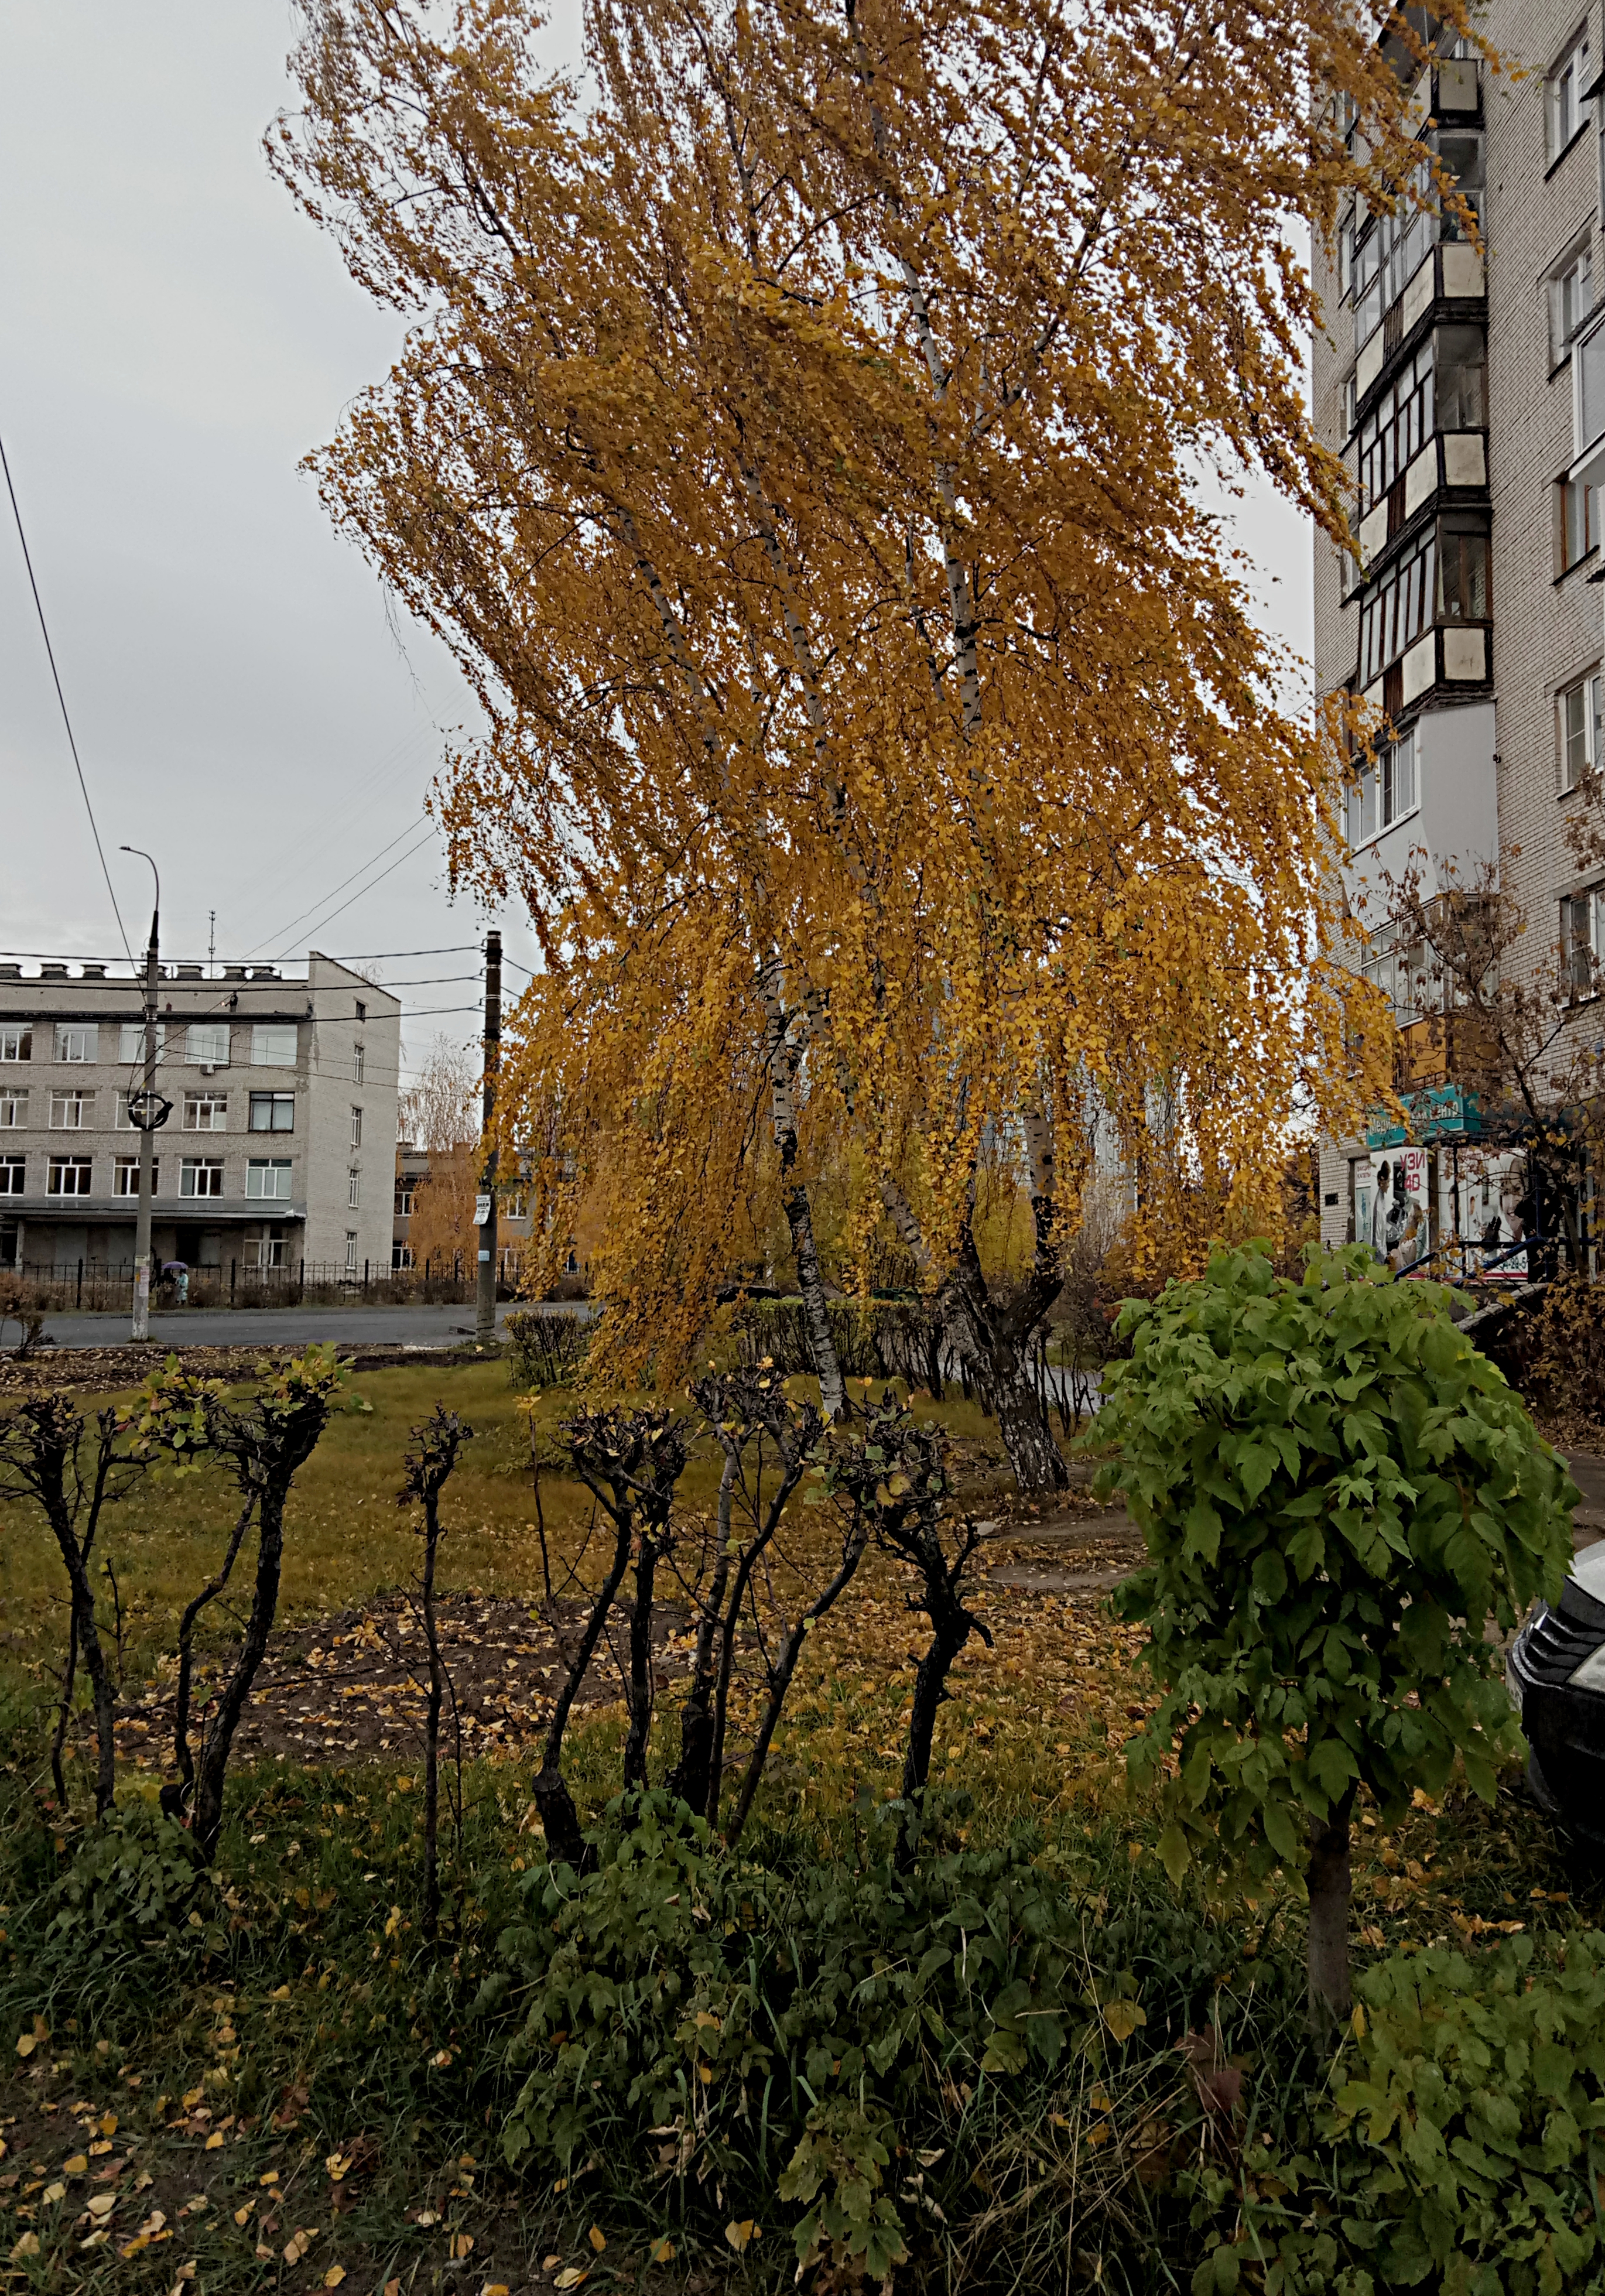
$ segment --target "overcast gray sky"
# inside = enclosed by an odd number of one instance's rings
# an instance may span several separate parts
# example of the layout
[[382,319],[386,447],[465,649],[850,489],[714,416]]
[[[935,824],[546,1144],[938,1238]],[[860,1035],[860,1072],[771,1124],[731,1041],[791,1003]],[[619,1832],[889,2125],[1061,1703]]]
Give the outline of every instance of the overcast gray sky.
[[[446,737],[471,718],[471,701],[445,649],[419,627],[388,615],[378,584],[353,549],[333,538],[299,460],[333,433],[346,402],[389,363],[400,322],[367,304],[323,240],[267,176],[259,140],[274,111],[293,98],[283,68],[294,26],[283,0],[5,0],[0,16],[0,422],[78,745],[131,942],[141,945],[149,919],[149,871],[115,849],[149,847],[163,871],[163,946],[176,955],[203,956],[215,908],[218,959],[301,957],[309,940],[337,956],[443,948],[478,941],[487,921],[467,902],[447,903],[436,838],[420,810]],[[121,953],[54,698],[8,504],[0,503],[0,947],[22,953],[113,958]],[[1249,506],[1241,535],[1263,567],[1268,619],[1307,652],[1309,543],[1296,519],[1260,493]],[[408,991],[408,1052],[415,1062],[436,1026],[471,1037],[471,954],[427,962],[386,955],[376,970]],[[577,0],[554,0],[553,60],[577,49]],[[533,955],[520,916],[499,918],[514,957]]]

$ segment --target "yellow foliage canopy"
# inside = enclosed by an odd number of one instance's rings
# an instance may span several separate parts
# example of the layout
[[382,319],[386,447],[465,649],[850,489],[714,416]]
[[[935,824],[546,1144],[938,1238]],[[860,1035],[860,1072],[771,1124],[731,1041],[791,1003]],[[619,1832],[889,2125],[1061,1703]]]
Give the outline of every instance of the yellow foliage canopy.
[[[1212,1228],[1275,1223],[1287,1124],[1297,1109],[1348,1125],[1384,1088],[1382,1031],[1354,1029],[1366,994],[1338,967],[1324,881],[1331,750],[1276,704],[1287,666],[1254,627],[1230,544],[1198,499],[1201,467],[1257,463],[1332,531],[1342,532],[1341,472],[1307,429],[1296,348],[1314,308],[1289,225],[1329,226],[1344,188],[1404,180],[1399,90],[1364,12],[1331,0],[1258,8],[1159,0],[1068,12],[1044,0],[594,1],[587,17],[595,101],[536,69],[529,0],[408,11],[353,0],[321,10],[297,58],[307,110],[273,145],[276,163],[373,291],[422,313],[401,358],[315,463],[328,506],[476,679],[491,726],[438,793],[454,870],[493,898],[524,897],[546,953],[503,1053],[507,1136],[537,1140],[537,1227],[563,1239],[582,1193],[610,1208],[592,1263],[618,1370],[684,1362],[721,1274],[755,1143],[774,1135],[800,1257],[809,1170],[847,1133],[862,1149],[861,1234],[888,1214],[933,1282],[965,1281],[977,1157],[1003,1138],[1028,1175],[1037,1235],[1027,1306],[1041,1312],[1100,1137],[1115,1144],[1151,1243],[1184,1254]],[[1309,102],[1309,73],[1353,98],[1372,156],[1355,159],[1334,114]]]

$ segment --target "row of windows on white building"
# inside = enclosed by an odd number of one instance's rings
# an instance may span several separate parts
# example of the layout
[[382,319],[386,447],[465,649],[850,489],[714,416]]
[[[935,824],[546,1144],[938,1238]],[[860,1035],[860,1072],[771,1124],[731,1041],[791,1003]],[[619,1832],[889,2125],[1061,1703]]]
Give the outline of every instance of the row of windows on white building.
[[[54,1022],[49,1054],[35,1048],[35,1029],[27,1022],[0,1021],[0,1063],[49,1058],[62,1065],[94,1064],[102,1058],[101,1037],[112,1030],[93,1022]],[[211,1068],[233,1065],[233,1032],[227,1023],[196,1023],[183,1029],[182,1064]],[[253,1024],[250,1028],[250,1066],[294,1068],[297,1059],[298,1029],[292,1024]],[[145,1056],[145,1029],[142,1022],[117,1023],[118,1061],[126,1063],[142,1063]],[[168,1031],[166,1023],[156,1024],[157,1060],[166,1059]],[[364,1054],[360,1043],[353,1050],[353,1081],[363,1082]]]
[[[50,1196],[86,1197],[93,1194],[96,1160],[89,1155],[61,1154],[47,1157],[45,1193]],[[291,1163],[290,1159],[250,1159],[246,1165],[244,1194],[249,1200],[287,1201],[291,1197]],[[183,1199],[221,1199],[225,1194],[225,1164],[221,1158],[185,1157],[179,1160],[179,1196]],[[0,1152],[0,1196],[20,1196],[27,1193],[27,1154]],[[139,1156],[120,1154],[112,1160],[112,1193],[119,1197],[137,1197],[139,1188]],[[361,1173],[354,1167],[348,1174],[348,1203],[353,1210],[360,1207]],[[153,1185],[160,1192],[160,1158],[155,1160]]]

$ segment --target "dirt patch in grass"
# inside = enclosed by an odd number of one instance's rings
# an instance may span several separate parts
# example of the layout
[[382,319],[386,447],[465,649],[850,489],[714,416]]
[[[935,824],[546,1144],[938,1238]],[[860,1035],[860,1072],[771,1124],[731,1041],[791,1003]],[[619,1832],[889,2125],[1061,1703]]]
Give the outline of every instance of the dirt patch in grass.
[[[428,1672],[422,1611],[412,1596],[403,1593],[274,1635],[236,1741],[239,1757],[316,1763],[410,1759],[422,1750]],[[558,1637],[520,1602],[469,1593],[440,1598],[436,1609],[449,1687],[442,1721],[443,1751],[453,1747],[454,1703],[465,1759],[528,1743],[543,1734],[563,1677],[564,1659]],[[170,1765],[174,1696],[171,1681],[157,1680],[128,1697],[117,1730],[119,1757],[139,1769],[165,1771]],[[610,1704],[621,1697],[630,1609],[620,1602],[610,1614],[602,1656],[590,1669],[577,1702],[581,1708]],[[656,1687],[663,1692],[684,1676],[692,1652],[685,1611],[659,1604],[653,1620]],[[198,1725],[204,1725],[207,1697],[217,1677],[216,1665],[198,1669],[195,1704]],[[554,1606],[564,1636],[578,1632],[586,1607],[577,1600]]]

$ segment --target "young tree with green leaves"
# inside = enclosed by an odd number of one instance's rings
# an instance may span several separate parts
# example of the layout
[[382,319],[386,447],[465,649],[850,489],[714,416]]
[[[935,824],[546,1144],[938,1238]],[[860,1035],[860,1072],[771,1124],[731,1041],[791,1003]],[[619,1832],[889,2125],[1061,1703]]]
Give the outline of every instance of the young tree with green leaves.
[[1148,1628],[1147,1663],[1164,1694],[1127,1757],[1134,1776],[1164,1779],[1160,1853],[1174,1880],[1199,1856],[1254,1877],[1300,1867],[1309,1892],[1308,2002],[1316,2030],[1348,2012],[1349,1825],[1362,1784],[1390,1824],[1419,1789],[1441,1794],[1459,1759],[1473,1792],[1492,1800],[1497,1765],[1521,1743],[1486,1621],[1511,1628],[1535,1595],[1555,1600],[1571,1554],[1568,1512],[1579,1495],[1502,1374],[1451,1322],[1445,1286],[1394,1280],[1359,1247],[1312,1255],[1302,1282],[1277,1276],[1263,1245],[1214,1254],[1203,1276],[1125,1305],[1119,1328],[1132,1341],[1131,1360],[1110,1366],[1094,1439],[1119,1447],[1100,1482],[1124,1494],[1151,1559],[1116,1595],[1119,1614]]

